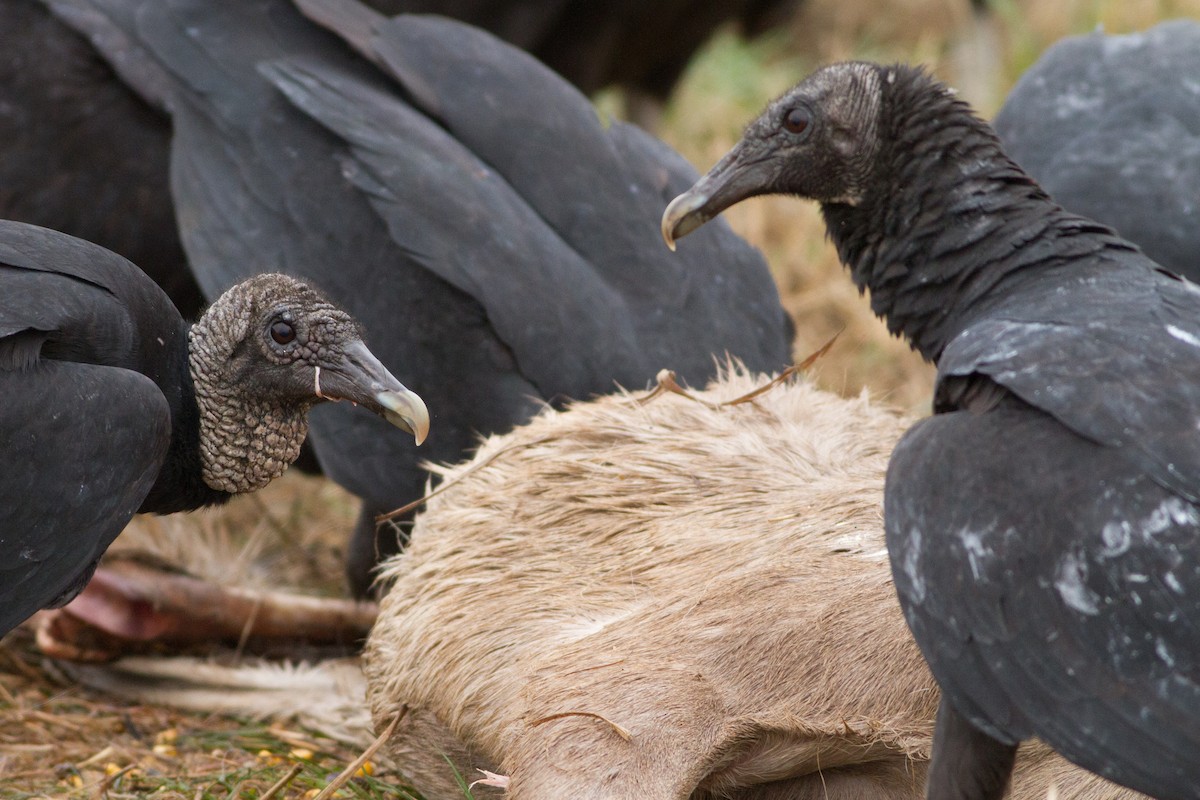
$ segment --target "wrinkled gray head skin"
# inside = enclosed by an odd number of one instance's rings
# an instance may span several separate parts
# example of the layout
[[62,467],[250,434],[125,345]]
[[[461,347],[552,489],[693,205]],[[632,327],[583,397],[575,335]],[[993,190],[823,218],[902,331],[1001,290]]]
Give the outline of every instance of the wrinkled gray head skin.
[[262,274],[234,286],[216,300],[189,332],[189,365],[200,417],[199,443],[203,480],[212,488],[231,493],[254,491],[280,475],[296,458],[307,431],[307,412],[318,402],[344,400],[361,405],[413,434],[420,445],[429,426],[428,412],[420,398],[397,381],[364,345],[359,323],[302,282],[282,274]]
[[780,193],[797,195],[824,203],[860,204],[879,146],[879,122],[883,81],[887,74],[876,65],[862,62],[842,62],[819,69],[773,103],[747,127],[740,142],[687,192],[675,198],[663,214],[662,233],[668,246],[736,203],[752,196]]

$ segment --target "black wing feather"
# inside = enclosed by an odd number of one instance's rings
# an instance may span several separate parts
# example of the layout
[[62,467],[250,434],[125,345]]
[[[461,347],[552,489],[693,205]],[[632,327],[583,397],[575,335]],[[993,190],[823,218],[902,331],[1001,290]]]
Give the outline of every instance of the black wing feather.
[[[636,337],[638,308],[540,217],[502,177],[436,124],[393,96],[313,64],[281,63],[267,66],[266,72],[295,104],[350,144],[352,161],[343,171],[366,195],[395,240],[424,268],[479,300],[500,337],[512,349],[522,369],[544,397],[606,391],[616,383],[642,383],[654,370]],[[491,247],[464,247],[464,242],[491,242]]]
[[1119,448],[1131,462],[1161,485],[1193,501],[1200,501],[1200,287],[1156,270],[1153,263],[1137,252],[1124,252],[1114,259],[1071,265],[1071,274],[1050,275],[1046,287],[1034,283],[1006,295],[1003,305],[950,342],[938,363],[940,376],[985,375],[1035,407],[1052,415],[1068,428],[1093,441]]
[[0,371],[0,392],[6,400],[0,406],[0,457],[7,466],[0,481],[0,570],[0,635],[41,608],[64,602],[82,587],[99,557],[134,515],[154,483],[167,452],[170,435],[170,414],[164,397],[152,381],[138,373],[114,367],[51,361],[20,372]]
[[1194,280],[1200,279],[1200,228],[1196,224],[1196,186],[1200,184],[1200,113],[1194,77],[1200,73],[1200,22],[1182,19],[1163,23],[1143,32],[1118,36],[1095,33],[1065,38],[1054,44],[1020,78],[993,123],[1006,151],[1058,202],[1077,213],[1115,227],[1121,235],[1140,244],[1155,261]]
[[1073,434],[1050,417],[1013,400],[985,414],[960,412],[938,415],[915,426],[900,443],[890,463],[884,510],[895,581],[907,618],[944,693],[973,723],[1003,742],[1038,734],[1069,758],[1091,770],[1164,797],[1188,797],[1194,792],[1200,739],[1200,517],[1200,511],[1143,474],[1121,453]]
[[95,245],[31,225],[0,221],[0,392],[0,461],[6,465],[0,480],[0,635],[42,607],[66,600],[82,586],[98,558],[142,504],[157,479],[171,440],[171,407],[155,376],[169,387],[170,355],[181,345],[182,319],[158,287],[124,259]]
[[49,333],[46,344],[58,358],[134,369],[148,375],[167,392],[176,381],[175,360],[184,341],[184,321],[163,291],[140,270],[127,260],[97,245],[36,226],[0,219],[0,261],[5,289],[0,301],[0,337],[25,330]]
[[[613,289],[630,310],[631,329],[653,370],[669,365],[686,376],[703,377],[711,373],[711,353],[728,351],[762,368],[775,369],[788,359],[784,319],[776,290],[760,254],[745,245],[720,219],[692,235],[677,254],[663,249],[657,221],[666,202],[697,179],[696,171],[666,145],[632,125],[602,119],[585,96],[529,55],[469,25],[434,16],[404,15],[379,23],[372,41],[374,58],[409,93],[413,106],[440,124],[482,162],[499,174],[530,209],[590,264],[597,279]],[[498,293],[495,304],[520,309],[520,297],[504,298],[505,286],[490,282],[489,293]],[[352,17],[350,37],[363,36]]]

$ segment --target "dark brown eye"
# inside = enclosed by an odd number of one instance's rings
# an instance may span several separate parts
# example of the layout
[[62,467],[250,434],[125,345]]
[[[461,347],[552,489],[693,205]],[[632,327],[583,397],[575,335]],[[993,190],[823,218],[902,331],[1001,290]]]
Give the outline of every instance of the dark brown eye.
[[294,341],[296,337],[296,333],[294,327],[289,323],[282,320],[273,322],[270,328],[270,335],[275,342],[281,345],[285,345]]
[[788,110],[783,117],[783,127],[789,132],[793,134],[799,134],[804,133],[811,123],[811,115],[807,109],[800,107],[796,107]]

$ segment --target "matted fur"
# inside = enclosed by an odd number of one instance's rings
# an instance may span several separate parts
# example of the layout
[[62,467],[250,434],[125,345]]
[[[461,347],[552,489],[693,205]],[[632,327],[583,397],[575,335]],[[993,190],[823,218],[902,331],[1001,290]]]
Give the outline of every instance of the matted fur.
[[[714,407],[760,386],[763,380],[734,372],[698,395],[702,402],[667,393],[649,400],[624,394],[545,413],[512,434],[488,439],[473,462],[440,471],[449,487],[430,500],[406,552],[387,563],[382,579],[392,583],[365,655],[368,697],[377,729],[389,723],[402,705],[409,709],[390,753],[427,798],[461,797],[442,753],[470,780],[480,768],[507,775],[511,798],[916,798],[921,796],[938,693],[899,614],[883,544],[881,497],[886,458],[909,421],[862,398],[846,400],[801,382],[775,388],[749,404]],[[1013,796],[1040,799],[1053,784],[1061,797],[1133,797],[1035,747],[1022,750]]]

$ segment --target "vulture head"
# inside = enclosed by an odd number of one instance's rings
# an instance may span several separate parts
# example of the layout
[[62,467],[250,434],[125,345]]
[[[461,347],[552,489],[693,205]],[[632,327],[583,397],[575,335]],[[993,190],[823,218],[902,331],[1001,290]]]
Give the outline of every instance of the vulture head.
[[234,286],[220,296],[189,331],[189,367],[199,412],[199,443],[204,482],[212,488],[232,493],[254,491],[280,475],[297,457],[308,428],[307,412],[319,402],[344,400],[360,405],[412,434],[419,446],[429,430],[429,414],[421,398],[401,384],[366,347],[359,323],[306,284],[283,274],[262,274]]

